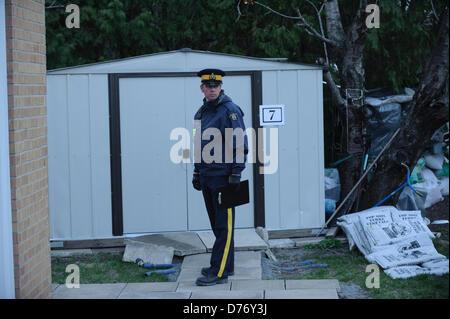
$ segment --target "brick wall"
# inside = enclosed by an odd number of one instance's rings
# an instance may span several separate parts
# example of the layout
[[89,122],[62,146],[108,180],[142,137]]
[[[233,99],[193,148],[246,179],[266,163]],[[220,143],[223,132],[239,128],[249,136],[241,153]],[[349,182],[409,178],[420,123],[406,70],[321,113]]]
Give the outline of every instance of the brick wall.
[[6,0],[5,6],[6,20],[9,130],[12,217],[15,284],[16,298],[49,298],[51,291],[51,278],[49,236],[47,152],[46,80],[45,31],[45,0]]

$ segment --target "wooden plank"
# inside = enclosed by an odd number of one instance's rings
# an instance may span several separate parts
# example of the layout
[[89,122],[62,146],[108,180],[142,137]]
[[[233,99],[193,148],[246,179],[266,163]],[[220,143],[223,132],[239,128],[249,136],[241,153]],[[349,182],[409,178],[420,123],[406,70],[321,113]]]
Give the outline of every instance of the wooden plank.
[[313,234],[313,230],[319,231],[321,229],[317,228],[312,228],[308,229],[296,229],[280,230],[276,230],[268,231],[269,235],[269,239],[277,239],[288,238],[305,237],[309,237],[315,235],[316,233]]
[[100,248],[104,248],[123,247],[125,246],[123,238],[112,238],[108,239],[101,239],[79,240],[71,240],[63,241],[63,247],[53,247],[51,248],[57,250],[62,249],[77,249]]
[[331,227],[328,231],[326,235],[324,236],[327,238],[332,238],[336,237],[337,234],[339,230],[339,227]]

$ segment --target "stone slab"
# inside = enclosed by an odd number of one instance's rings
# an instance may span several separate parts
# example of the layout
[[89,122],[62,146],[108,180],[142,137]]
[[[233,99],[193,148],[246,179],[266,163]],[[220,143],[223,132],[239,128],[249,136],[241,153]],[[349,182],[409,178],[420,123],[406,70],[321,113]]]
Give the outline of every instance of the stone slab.
[[268,241],[269,247],[270,248],[293,248],[295,247],[295,243],[293,240],[289,239],[272,239]]
[[179,275],[178,274],[177,282],[195,282],[197,278],[201,277],[201,268],[182,268]]
[[[232,279],[262,279],[261,256],[261,251],[240,251],[235,253],[235,275],[228,277]],[[178,281],[194,281],[201,276],[201,268],[209,266],[211,254],[199,254],[187,256],[184,257],[181,267],[181,271],[178,277]]]
[[79,288],[67,288],[64,284],[57,287],[53,294],[53,299],[116,299],[120,294],[127,284],[125,283],[119,283],[115,284],[81,284]]
[[166,246],[174,248],[174,254],[177,256],[183,256],[195,254],[206,253],[206,248],[202,241],[199,237],[196,232],[174,232],[172,233],[157,234],[135,237],[132,238],[133,240],[158,245]]
[[257,268],[257,267],[261,268],[261,251],[238,251],[236,252],[235,253],[235,268],[237,267],[252,268]]
[[176,282],[154,282],[150,283],[128,283],[122,292],[122,294],[125,293],[133,291],[136,292],[140,292],[144,293],[151,292],[175,292],[178,285],[178,283]]
[[245,267],[235,266],[234,270],[234,274],[233,276],[229,276],[229,280],[244,280],[249,279],[260,280],[262,277],[262,269],[261,267],[257,267],[253,268]]
[[182,269],[191,268],[195,268],[199,270],[199,272],[202,267],[206,267],[210,265],[210,261],[211,255],[210,253],[205,253],[201,254],[198,254],[186,256],[183,259],[182,266],[181,264]]
[[124,242],[126,246],[123,256],[122,261],[127,262],[135,262],[138,258],[142,259],[144,263],[155,264],[171,264],[173,259],[174,253],[174,248],[172,247],[152,244],[131,239],[125,239]]
[[265,290],[265,299],[338,299],[338,297],[336,289],[294,289],[290,290]]
[[201,291],[193,291],[190,299],[237,299],[235,300],[244,299],[263,299],[264,294],[264,290],[257,290],[235,291],[227,291],[218,290],[214,291],[207,291],[209,292]]
[[273,290],[285,290],[285,284],[284,280],[260,280],[262,279],[256,280],[240,280],[232,279],[231,290],[268,290],[266,289]]
[[286,290],[295,289],[336,289],[339,293],[340,289],[340,286],[338,280],[334,279],[324,279],[320,280],[286,280]]
[[294,241],[295,245],[295,247],[303,247],[310,244],[315,245],[325,239],[322,237],[306,237],[304,238],[293,238],[292,240]]
[[[262,271],[261,267],[257,268],[239,267],[235,267],[234,275],[227,278],[230,280],[242,280],[249,279],[260,280],[262,277]],[[201,268],[182,268],[178,277],[177,282],[195,282],[197,278],[201,277]]]
[[325,236],[327,238],[332,238],[336,237],[337,233],[338,233],[339,229],[338,227],[331,227],[327,232]]
[[[268,248],[268,246],[260,236],[256,233],[255,229],[235,229],[234,237],[234,241],[235,251],[256,250],[264,250]],[[215,241],[215,237],[212,231],[205,231],[201,232],[196,232],[206,247],[207,251],[211,252]]]
[[[257,251],[240,251],[235,253],[235,267],[245,267],[252,268],[261,267],[261,252]],[[202,267],[206,267],[210,265],[210,261],[211,255],[210,253],[206,254],[199,254],[187,256],[183,258],[182,268],[196,268],[201,269]]]
[[119,297],[119,299],[189,299],[191,295],[191,292],[148,292],[146,293],[130,291],[126,293],[122,293]]
[[225,291],[229,291],[231,287],[231,282],[229,279],[227,284],[218,284],[211,286],[198,286],[193,282],[179,282],[176,292],[190,291],[194,292],[195,291],[205,291],[203,292],[220,290]]

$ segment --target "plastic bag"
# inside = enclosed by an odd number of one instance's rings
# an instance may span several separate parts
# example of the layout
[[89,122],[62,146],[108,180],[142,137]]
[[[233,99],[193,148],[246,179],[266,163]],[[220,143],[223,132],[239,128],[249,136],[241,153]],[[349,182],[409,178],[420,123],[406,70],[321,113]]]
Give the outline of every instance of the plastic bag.
[[449,165],[448,160],[445,159],[445,160],[442,166],[442,169],[438,170],[435,171],[435,174],[438,179],[444,178],[445,177],[449,177]]
[[444,161],[444,157],[445,158],[443,154],[427,154],[423,157],[425,157],[426,165],[428,167],[435,170],[441,170],[443,166]]
[[335,202],[339,201],[340,197],[340,184],[339,173],[338,169],[334,168],[325,168],[325,198],[334,200]]
[[378,106],[373,106],[374,114],[367,122],[367,129],[369,133],[371,140],[371,146],[369,151],[369,155],[373,156],[378,154],[386,144],[392,136],[396,129],[400,127],[402,120],[402,109],[400,103],[391,103]]
[[418,161],[413,170],[410,177],[410,183],[413,184],[421,182],[425,181],[424,180],[422,174],[422,168],[425,166],[426,162],[424,157],[421,157]]
[[448,196],[449,194],[449,177],[445,177],[438,181],[439,188],[442,196]]
[[325,201],[325,213],[328,215],[333,214],[336,208],[336,202],[335,200],[326,198]]
[[414,192],[410,187],[405,187],[402,191],[398,199],[398,201],[396,207],[400,210],[411,210],[415,211],[417,210],[424,211],[424,206],[425,202],[426,194],[422,194],[425,196],[421,197],[415,193]]

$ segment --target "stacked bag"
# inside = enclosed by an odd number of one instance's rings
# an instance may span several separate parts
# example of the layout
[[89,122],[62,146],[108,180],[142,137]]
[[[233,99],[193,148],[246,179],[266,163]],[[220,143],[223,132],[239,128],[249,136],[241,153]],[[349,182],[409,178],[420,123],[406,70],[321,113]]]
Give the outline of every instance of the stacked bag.
[[392,206],[380,206],[356,213],[339,217],[337,223],[347,235],[350,251],[356,246],[369,262],[377,264],[383,268],[386,274],[393,278],[407,278],[421,274],[432,274],[441,275],[449,272],[449,263],[447,258],[436,251],[432,241],[435,237],[424,222],[420,211],[402,211]]
[[443,196],[449,196],[449,161],[445,154],[448,156],[448,138],[444,140],[444,136],[448,134],[448,122],[433,134],[431,141],[434,145],[428,149],[418,161],[411,174],[410,182],[415,189],[424,195],[423,197],[418,196],[409,187],[405,187],[399,197],[397,204],[397,208],[403,210],[421,210],[425,216],[426,209],[443,200]]

